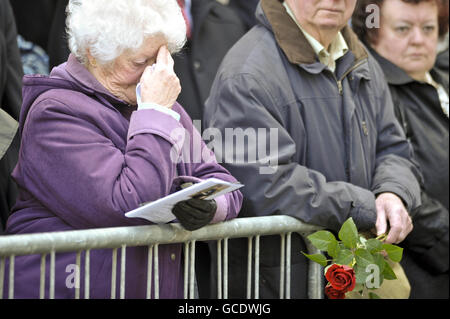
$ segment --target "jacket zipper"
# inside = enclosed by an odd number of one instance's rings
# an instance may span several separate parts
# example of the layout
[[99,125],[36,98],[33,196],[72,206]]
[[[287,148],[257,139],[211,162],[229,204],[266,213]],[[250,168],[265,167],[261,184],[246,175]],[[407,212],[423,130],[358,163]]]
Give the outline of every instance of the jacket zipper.
[[332,73],[334,77],[338,87],[339,93],[341,95],[343,95],[343,87],[342,83],[346,76],[361,65],[366,62],[366,59],[364,59],[362,60],[353,66],[344,73],[339,80],[336,77],[333,71],[333,73]]
[[[361,65],[365,63],[367,59],[364,59],[354,65],[343,74],[339,80],[337,78],[334,72],[332,72],[333,76],[335,79],[339,92],[340,95],[343,96],[343,87],[342,83],[346,76]],[[347,179],[350,183],[351,174],[350,173],[350,165],[348,162],[349,160],[347,159],[347,163],[345,171],[346,171]],[[363,126],[364,134],[368,133],[367,125],[364,120],[363,122]]]

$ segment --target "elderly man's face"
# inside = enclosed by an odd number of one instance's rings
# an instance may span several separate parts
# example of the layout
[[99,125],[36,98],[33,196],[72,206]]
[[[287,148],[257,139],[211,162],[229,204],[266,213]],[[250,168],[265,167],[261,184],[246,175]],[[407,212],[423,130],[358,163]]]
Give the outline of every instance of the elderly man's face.
[[293,0],[293,5],[296,7],[297,17],[301,25],[308,25],[317,29],[329,29],[333,30],[340,29],[345,26],[354,11],[357,0]]
[[111,66],[105,67],[99,67],[100,70],[94,73],[97,79],[115,96],[132,105],[136,105],[137,101],[136,94],[136,87],[146,67],[155,63],[157,54],[160,47],[167,44],[167,42],[163,36],[155,36],[145,40],[142,46],[137,51],[127,51],[118,57]]
[[424,80],[425,75],[433,66],[435,62],[437,52],[438,34],[438,7],[434,1],[422,2],[418,4],[412,4],[406,3],[400,0],[384,1],[381,12],[381,22],[378,40],[372,47],[381,55],[404,70],[412,77],[417,80]]

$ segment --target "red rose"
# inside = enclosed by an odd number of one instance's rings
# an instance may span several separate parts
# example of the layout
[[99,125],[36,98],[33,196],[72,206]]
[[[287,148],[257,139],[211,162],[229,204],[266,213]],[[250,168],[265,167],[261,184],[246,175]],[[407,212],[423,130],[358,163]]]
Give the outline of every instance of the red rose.
[[334,288],[329,283],[325,288],[325,293],[329,300],[330,299],[345,299],[345,294],[343,291],[337,290]]
[[326,273],[326,278],[334,289],[345,293],[354,289],[356,280],[353,268],[345,265],[341,265],[333,264],[328,269]]

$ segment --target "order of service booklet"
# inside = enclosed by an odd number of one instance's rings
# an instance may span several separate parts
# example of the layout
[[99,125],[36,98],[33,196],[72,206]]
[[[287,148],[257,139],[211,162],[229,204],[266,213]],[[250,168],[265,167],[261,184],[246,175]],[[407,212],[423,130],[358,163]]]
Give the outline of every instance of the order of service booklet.
[[179,202],[193,198],[197,198],[210,200],[222,195],[236,190],[244,186],[243,184],[227,182],[216,178],[210,178],[195,184],[152,202],[148,202],[133,210],[125,214],[125,216],[133,218],[143,218],[155,223],[167,223],[177,218],[171,212],[174,205]]

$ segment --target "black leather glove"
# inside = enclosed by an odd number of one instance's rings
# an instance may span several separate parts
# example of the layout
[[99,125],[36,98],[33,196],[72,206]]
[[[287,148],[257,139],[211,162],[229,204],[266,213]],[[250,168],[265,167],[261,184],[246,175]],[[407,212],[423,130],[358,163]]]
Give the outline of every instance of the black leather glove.
[[179,202],[172,208],[172,212],[177,218],[180,223],[185,229],[189,231],[193,231],[198,229],[210,223],[214,216],[216,211],[217,207],[215,200],[206,200],[194,198],[188,200]]

